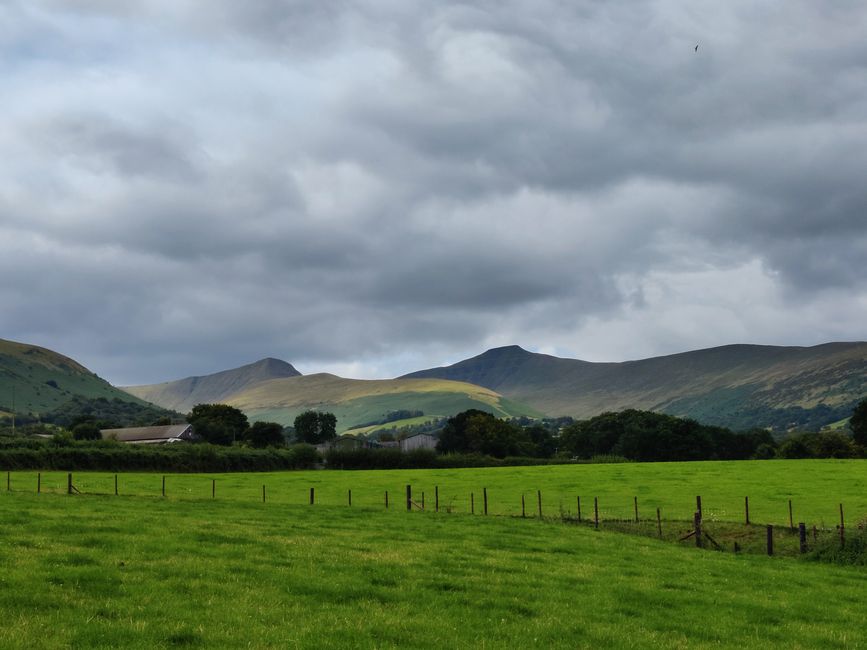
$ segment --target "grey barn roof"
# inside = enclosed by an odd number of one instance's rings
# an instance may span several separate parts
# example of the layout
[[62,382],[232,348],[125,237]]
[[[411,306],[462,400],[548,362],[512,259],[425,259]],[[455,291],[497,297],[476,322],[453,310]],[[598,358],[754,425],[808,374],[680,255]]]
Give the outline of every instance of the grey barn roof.
[[102,429],[101,434],[104,439],[115,439],[122,442],[135,443],[158,443],[179,440],[191,440],[195,438],[191,424],[178,424],[173,425],[111,429]]

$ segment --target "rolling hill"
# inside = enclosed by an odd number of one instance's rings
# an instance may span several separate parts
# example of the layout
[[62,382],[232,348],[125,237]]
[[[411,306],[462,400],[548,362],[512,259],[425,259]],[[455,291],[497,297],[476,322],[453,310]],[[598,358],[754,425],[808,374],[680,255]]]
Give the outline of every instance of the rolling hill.
[[596,363],[529,352],[517,346],[496,348],[453,365],[411,373],[404,378],[437,378],[469,382],[486,387],[550,415],[570,415],[583,418],[604,412],[635,408],[653,410],[694,418],[706,423],[739,428],[767,425],[780,430],[795,427],[815,428],[847,417],[855,403],[867,394],[867,342],[831,343],[810,347],[790,347],[747,345],[732,345],[621,363]]
[[74,360],[42,347],[0,339],[0,411],[0,415],[11,412],[14,392],[15,412],[20,415],[35,416],[53,411],[76,397],[117,399],[138,404],[144,404],[141,400],[113,386]]
[[229,397],[267,380],[296,377],[302,375],[290,364],[279,359],[267,358],[251,364],[205,376],[197,376],[151,385],[123,387],[125,391],[142,399],[164,407],[182,412],[188,412],[195,404],[225,402]]
[[197,403],[219,402],[231,405],[245,412],[251,420],[265,420],[291,425],[298,414],[309,409],[329,411],[337,415],[339,431],[382,418],[388,412],[400,410],[422,410],[426,416],[449,416],[470,408],[486,410],[499,416],[542,415],[536,410],[506,398],[487,388],[466,383],[437,379],[411,379],[367,380],[347,379],[324,373],[302,376],[287,362],[268,359],[250,365],[212,375],[147,386],[126,387],[132,394],[165,407],[188,412]]

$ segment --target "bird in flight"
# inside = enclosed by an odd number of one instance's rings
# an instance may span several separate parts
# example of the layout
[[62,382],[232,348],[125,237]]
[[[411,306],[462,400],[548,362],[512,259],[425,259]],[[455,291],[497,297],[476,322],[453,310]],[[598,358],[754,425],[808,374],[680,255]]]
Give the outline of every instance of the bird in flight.
[[696,44],[694,50],[696,53],[697,51],[699,46],[700,45]]

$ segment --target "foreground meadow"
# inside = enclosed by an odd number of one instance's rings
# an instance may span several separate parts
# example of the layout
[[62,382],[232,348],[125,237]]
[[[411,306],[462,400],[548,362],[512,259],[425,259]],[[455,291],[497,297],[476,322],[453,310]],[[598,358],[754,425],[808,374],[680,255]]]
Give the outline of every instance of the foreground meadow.
[[[592,514],[593,498],[597,496],[602,519],[632,519],[637,496],[641,518],[652,519],[658,507],[664,519],[690,521],[700,494],[706,521],[744,522],[744,496],[749,496],[751,522],[788,525],[788,501],[792,500],[794,521],[832,528],[839,522],[839,505],[843,504],[847,527],[867,519],[867,460],[785,460],[710,462],[597,464],[436,470],[327,471],[215,474],[166,474],[166,497],[175,500],[211,498],[213,492],[217,501],[260,502],[264,485],[268,504],[307,505],[311,487],[317,505],[348,506],[350,494],[354,507],[384,508],[386,491],[391,509],[405,507],[405,485],[412,485],[414,501],[421,503],[423,493],[426,509],[434,509],[434,492],[438,490],[440,510],[456,513],[483,512],[483,489],[487,489],[489,514],[521,515],[523,497],[528,515],[537,513],[539,490],[542,494],[543,512],[546,516],[575,515],[580,497],[585,518]],[[66,472],[28,472],[11,472],[8,485],[14,493],[34,493],[38,486],[44,492],[65,493],[67,486]],[[162,495],[162,474],[124,473],[118,475],[118,494],[158,497]],[[74,472],[74,484],[82,493],[114,495],[114,474]]]
[[653,540],[532,519],[455,516],[426,512],[209,500],[0,493],[0,647],[288,647],[311,648],[398,647],[436,648],[449,647],[857,647],[863,643],[863,612],[867,597],[867,576],[863,569],[834,567],[800,560],[724,554],[677,547]]

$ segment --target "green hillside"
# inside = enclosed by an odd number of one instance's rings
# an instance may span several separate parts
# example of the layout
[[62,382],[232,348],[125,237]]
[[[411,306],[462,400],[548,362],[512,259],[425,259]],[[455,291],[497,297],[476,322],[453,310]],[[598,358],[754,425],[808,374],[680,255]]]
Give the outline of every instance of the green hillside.
[[196,404],[224,402],[227,398],[263,381],[280,378],[295,377],[301,374],[291,364],[277,359],[267,358],[251,364],[205,376],[198,376],[151,385],[124,387],[125,391],[142,399],[170,409],[185,413],[191,410]]
[[503,417],[523,415],[535,416],[542,415],[533,409],[506,398],[491,390],[467,383],[438,380],[363,380],[347,379],[324,373],[266,381],[234,395],[224,401],[240,409],[253,418],[291,424],[299,413],[309,409],[332,411],[338,419],[338,430],[343,431],[355,425],[376,420],[387,413],[398,410],[422,410],[426,416],[449,416],[470,408],[484,410]]
[[733,345],[622,363],[595,363],[528,352],[517,346],[498,348],[450,366],[421,371],[405,376],[409,378],[438,378],[477,383],[550,415],[570,415],[584,418],[604,412],[634,408],[662,411],[675,415],[693,417],[707,423],[739,428],[769,426],[780,430],[795,427],[817,428],[847,416],[856,402],[867,394],[867,343],[832,343],[811,347],[789,347],[746,345]]
[[116,399],[141,404],[141,400],[113,386],[70,358],[44,348],[0,339],[0,412],[11,413],[14,391],[15,414],[34,416],[52,411],[76,397]]

